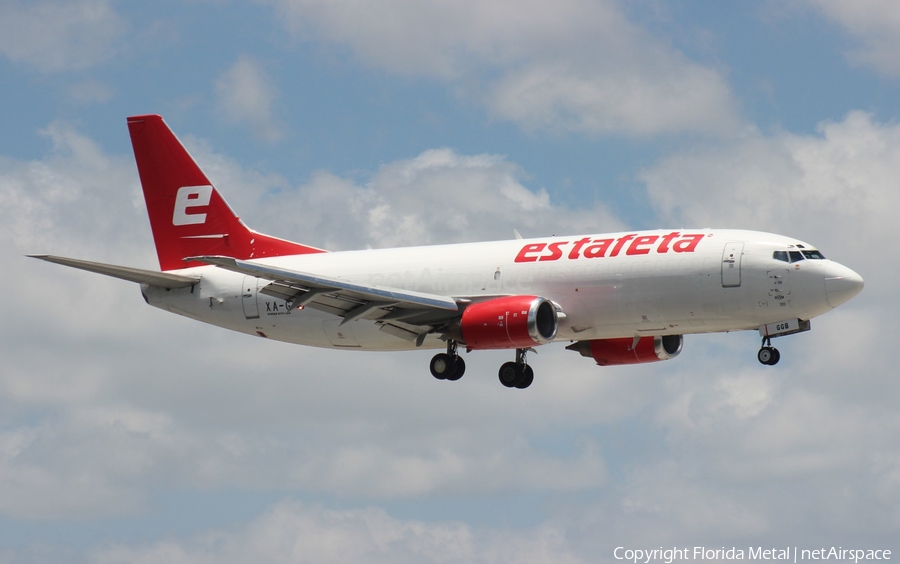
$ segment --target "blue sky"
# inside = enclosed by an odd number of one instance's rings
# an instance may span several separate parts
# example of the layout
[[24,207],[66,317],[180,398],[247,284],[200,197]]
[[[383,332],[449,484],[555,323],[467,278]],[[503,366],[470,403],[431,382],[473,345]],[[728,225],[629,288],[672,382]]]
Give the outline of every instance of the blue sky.
[[[7,286],[0,305],[0,561],[205,562],[612,562],[615,546],[836,546],[900,550],[900,419],[892,329],[897,316],[894,264],[887,259],[899,202],[900,9],[887,0],[717,3],[596,0],[458,2],[270,0],[127,3],[108,0],[10,1],[0,4],[0,229]],[[252,339],[146,308],[135,286],[25,259],[25,253],[50,253],[153,269],[155,260],[124,117],[144,113],[161,113],[246,222],[257,230],[335,250],[509,238],[515,227],[525,236],[683,226],[752,228],[799,237],[865,276],[864,294],[813,323],[813,331],[778,342],[783,361],[773,370],[758,366],[756,333],[688,337],[679,359],[657,365],[605,370],[556,346],[531,359],[539,377],[526,394],[511,394],[495,382],[505,352],[470,355],[466,378],[450,387],[429,377],[427,352],[344,354]]]

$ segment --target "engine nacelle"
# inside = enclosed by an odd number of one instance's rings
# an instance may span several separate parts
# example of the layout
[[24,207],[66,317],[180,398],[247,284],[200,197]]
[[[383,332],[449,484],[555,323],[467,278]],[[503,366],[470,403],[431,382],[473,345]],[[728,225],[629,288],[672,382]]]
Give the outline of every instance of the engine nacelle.
[[636,343],[633,337],[579,341],[565,348],[574,350],[586,357],[592,357],[600,366],[635,364],[672,359],[679,355],[683,346],[683,335],[668,335],[666,336],[642,337]]
[[493,349],[526,348],[547,343],[555,338],[558,328],[558,317],[556,309],[552,302],[542,297],[522,295],[496,298],[468,305],[464,311],[457,325],[451,328],[451,334],[470,349]]

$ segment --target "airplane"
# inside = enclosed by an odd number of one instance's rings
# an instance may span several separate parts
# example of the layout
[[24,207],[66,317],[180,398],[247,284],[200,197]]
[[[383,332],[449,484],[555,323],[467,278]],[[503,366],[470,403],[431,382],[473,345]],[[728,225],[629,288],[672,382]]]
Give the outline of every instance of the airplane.
[[770,340],[810,330],[810,320],[848,301],[862,290],[865,281],[855,271],[826,258],[816,247],[791,237],[753,231],[718,229],[675,229],[521,239],[458,244],[333,252],[265,235],[248,228],[235,214],[159,114],[126,118],[161,270],[156,271],[48,255],[27,256],[137,283],[148,305],[206,323],[268,339],[332,349],[380,351],[440,349],[430,362],[430,373],[439,380],[457,381],[467,369],[460,351],[499,349],[515,350],[515,359],[500,366],[499,381],[508,388],[528,389],[535,375],[525,356],[539,346],[559,341],[601,366],[638,364],[673,359],[683,350],[683,335],[746,330],[758,331],[762,341],[756,358],[763,365],[776,365],[781,356]]

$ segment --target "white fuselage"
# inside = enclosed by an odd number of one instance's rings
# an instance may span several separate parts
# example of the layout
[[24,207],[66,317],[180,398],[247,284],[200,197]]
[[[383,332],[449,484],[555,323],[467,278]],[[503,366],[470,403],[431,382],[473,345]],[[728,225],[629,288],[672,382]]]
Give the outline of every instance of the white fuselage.
[[[758,231],[709,230],[651,231],[419,247],[296,255],[263,259],[254,262],[323,275],[365,285],[387,287],[457,298],[505,295],[537,295],[553,301],[561,312],[557,341],[584,340],[647,335],[670,335],[757,329],[764,325],[790,319],[806,320],[825,313],[843,301],[838,294],[826,294],[826,278],[853,272],[830,260],[804,260],[793,263],[776,260],[772,253],[801,245],[809,250],[812,246],[791,238]],[[399,350],[416,348],[415,342],[386,333],[376,319],[360,319],[342,324],[343,318],[308,307],[287,312],[284,301],[258,292],[270,282],[212,266],[175,271],[203,277],[195,287],[168,290],[144,284],[142,290],[151,305],[217,326],[297,344],[367,350]],[[421,346],[440,349],[446,346],[434,333]],[[693,246],[683,242],[679,251],[674,233],[694,235]]]

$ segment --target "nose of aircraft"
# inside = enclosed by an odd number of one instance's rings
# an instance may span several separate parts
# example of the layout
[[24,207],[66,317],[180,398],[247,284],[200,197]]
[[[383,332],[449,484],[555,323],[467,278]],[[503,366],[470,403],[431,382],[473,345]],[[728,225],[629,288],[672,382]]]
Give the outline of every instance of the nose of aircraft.
[[864,281],[861,276],[852,270],[838,263],[831,262],[826,268],[825,285],[826,298],[829,304],[833,307],[837,307],[860,293],[864,286]]

